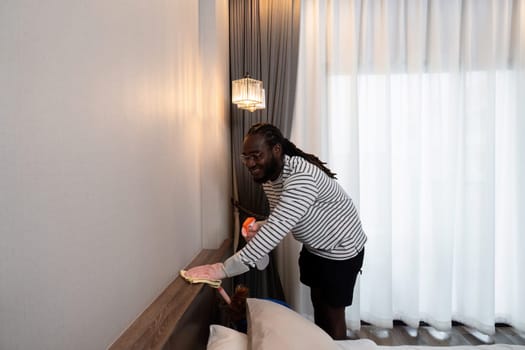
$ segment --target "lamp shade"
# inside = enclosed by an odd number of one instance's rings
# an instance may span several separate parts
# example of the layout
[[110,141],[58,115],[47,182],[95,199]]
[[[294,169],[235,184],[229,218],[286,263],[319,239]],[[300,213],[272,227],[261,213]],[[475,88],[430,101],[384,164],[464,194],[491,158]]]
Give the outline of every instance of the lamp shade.
[[261,107],[255,108],[258,106],[265,105],[265,101],[264,90],[262,87],[262,81],[250,78],[247,74],[244,78],[232,81],[232,103],[237,104],[238,108],[245,109],[252,111]]

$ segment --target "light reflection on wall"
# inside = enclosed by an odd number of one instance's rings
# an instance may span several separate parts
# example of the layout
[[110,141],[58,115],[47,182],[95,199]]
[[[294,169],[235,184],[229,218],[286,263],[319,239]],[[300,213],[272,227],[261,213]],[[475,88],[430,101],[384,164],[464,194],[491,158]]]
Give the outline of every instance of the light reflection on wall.
[[[0,294],[5,305],[13,305],[0,314],[0,348],[23,348],[82,349],[105,348],[116,338],[198,252],[204,244],[228,233],[230,184],[228,156],[229,142],[227,104],[221,98],[228,86],[228,40],[217,43],[218,34],[204,42],[213,69],[203,73],[201,27],[210,23],[199,19],[200,2],[182,0],[113,2],[100,0],[78,3],[65,0],[54,0],[43,6],[37,2],[7,2],[0,13],[2,52],[0,56],[1,95],[0,162],[4,164],[0,185],[0,216],[4,244],[0,246]],[[204,1],[222,10],[227,9],[227,1]],[[208,31],[228,34],[227,27],[218,28],[217,21]]]

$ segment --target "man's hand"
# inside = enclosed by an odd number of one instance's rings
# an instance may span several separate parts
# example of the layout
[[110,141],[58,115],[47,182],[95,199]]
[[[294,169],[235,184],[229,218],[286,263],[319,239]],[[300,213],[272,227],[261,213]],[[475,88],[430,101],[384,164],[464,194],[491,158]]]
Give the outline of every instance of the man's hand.
[[256,222],[254,217],[249,217],[244,221],[241,232],[246,241],[249,242],[257,233],[262,226],[264,222],[257,221]]
[[203,265],[194,267],[188,270],[186,273],[187,276],[196,279],[220,280],[221,280],[227,277],[225,272],[223,263],[215,263],[217,264]]

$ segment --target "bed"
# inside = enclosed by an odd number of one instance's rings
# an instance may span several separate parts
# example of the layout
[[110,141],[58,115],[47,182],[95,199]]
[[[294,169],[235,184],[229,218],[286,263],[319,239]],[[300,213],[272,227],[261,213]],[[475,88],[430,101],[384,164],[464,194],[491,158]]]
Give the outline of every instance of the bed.
[[[259,299],[247,299],[248,334],[240,333],[232,329],[219,325],[211,325],[207,350],[239,350],[248,349],[252,350],[267,349],[292,349],[303,350],[307,349],[340,350],[391,350],[395,348],[399,350],[430,350],[443,349],[443,347],[424,346],[420,345],[400,346],[381,346],[368,339],[363,339],[339,341],[334,341],[323,331],[312,322],[290,309],[271,301]],[[525,350],[525,345],[492,344],[490,345],[469,345],[448,347],[456,350]]]
[[[109,349],[129,349],[238,350],[282,349],[313,350],[392,350],[393,346],[381,346],[368,339],[334,341],[323,331],[312,322],[290,309],[272,301],[252,298],[247,298],[246,313],[249,333],[245,334],[224,326],[225,319],[220,307],[221,299],[215,289],[203,284],[190,285],[178,277],[154,302],[122,335]],[[219,249],[202,252],[188,267],[219,261],[232,252],[230,241],[225,241]],[[484,345],[452,346],[453,350],[525,350],[525,345],[494,344]],[[395,346],[396,350],[436,350],[442,347],[412,346]],[[231,284],[226,280],[222,284],[231,294]]]

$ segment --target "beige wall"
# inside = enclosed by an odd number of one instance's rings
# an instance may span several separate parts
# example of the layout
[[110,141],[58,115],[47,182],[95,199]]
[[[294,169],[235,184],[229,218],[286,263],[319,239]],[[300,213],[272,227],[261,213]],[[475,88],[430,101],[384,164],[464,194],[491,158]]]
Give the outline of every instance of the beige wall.
[[119,335],[203,247],[216,247],[227,235],[230,228],[230,168],[229,163],[227,0],[119,1],[93,0],[87,2],[63,0],[41,1],[3,1],[0,9],[0,349],[103,349],[113,342]]

